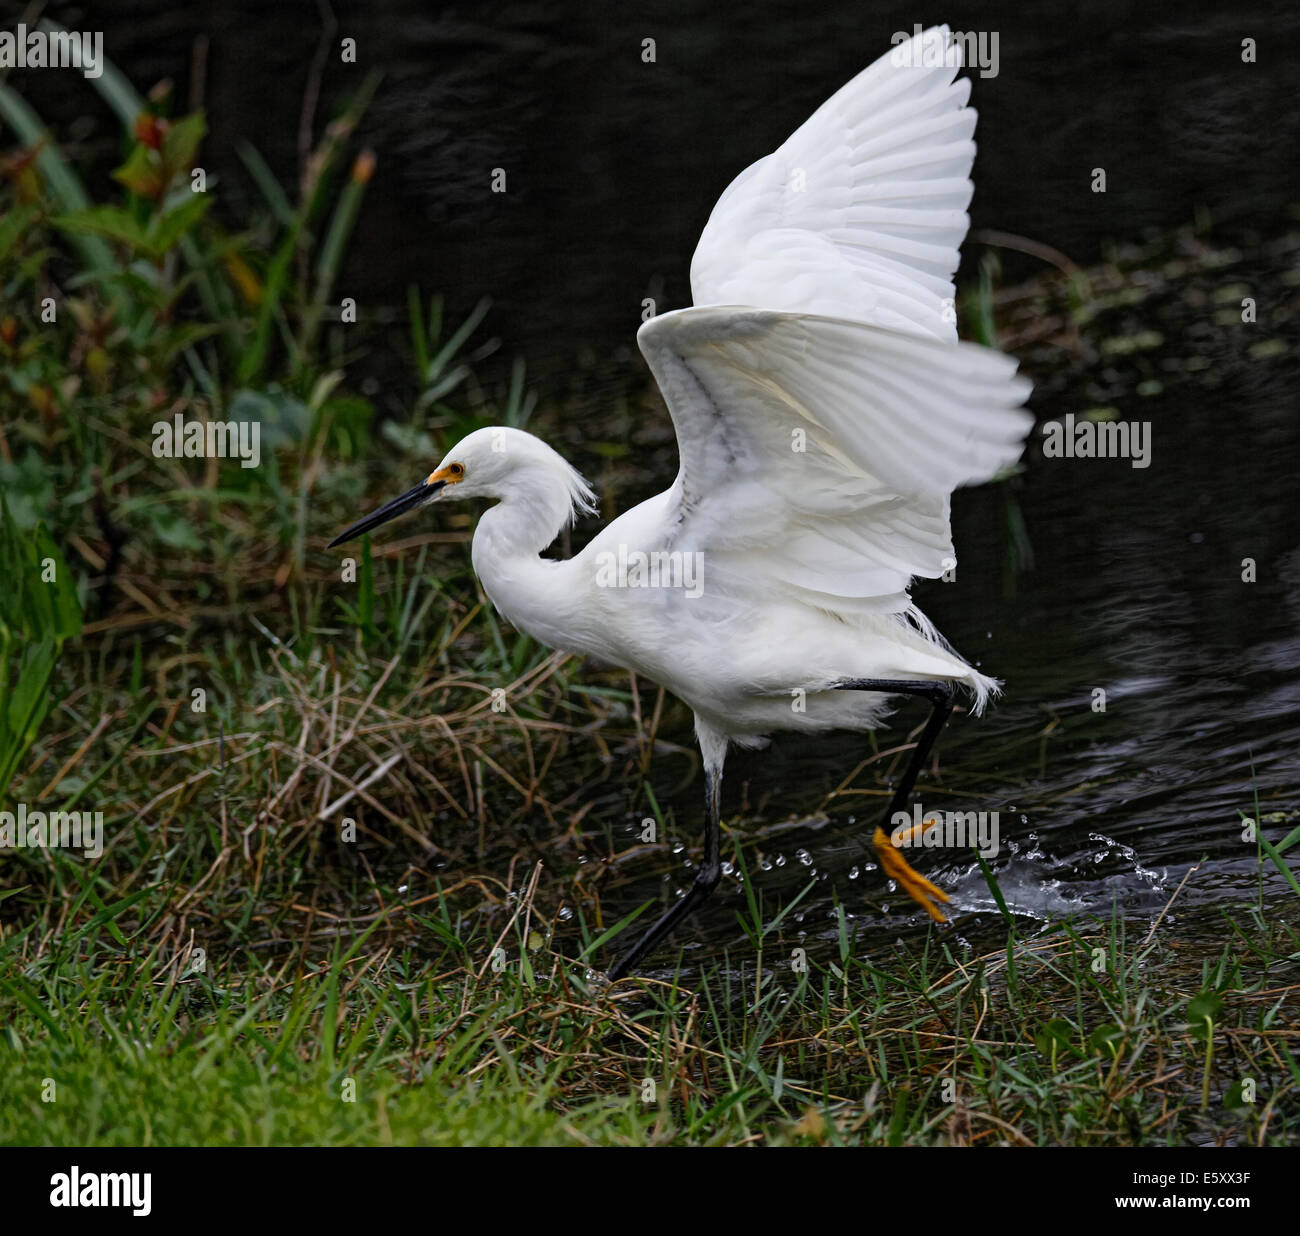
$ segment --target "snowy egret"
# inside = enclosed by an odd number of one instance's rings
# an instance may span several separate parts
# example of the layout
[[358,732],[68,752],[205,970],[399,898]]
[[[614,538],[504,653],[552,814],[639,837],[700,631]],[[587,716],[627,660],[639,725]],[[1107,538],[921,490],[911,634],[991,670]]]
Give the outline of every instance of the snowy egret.
[[[877,728],[893,695],[924,696],[933,710],[883,818],[905,807],[920,770],[962,687],[978,712],[999,685],[959,656],[908,598],[912,577],[938,578],[955,563],[948,508],[954,487],[982,482],[1018,459],[1032,418],[1021,407],[1030,389],[1010,357],[957,339],[952,278],[968,223],[974,124],[959,49],[938,26],[896,47],[837,92],[777,150],[737,176],[713,209],[690,266],[694,306],[653,317],[639,328],[637,340],[669,408],[681,463],[673,486],[610,522],[579,554],[562,562],[539,556],[578,514],[594,510],[592,490],[567,461],[535,436],[513,428],[484,428],[465,437],[421,483],[343,531],[331,548],[429,503],[450,498],[492,498],[471,542],[473,567],[497,610],[544,645],[625,667],[668,689],[692,707],[707,781],[703,858],[693,885],[608,973],[617,980],[715,889],[720,877],[720,786],[728,746],[760,747],[774,731]],[[946,895],[911,868],[879,827],[872,838],[884,872],[939,921]]]

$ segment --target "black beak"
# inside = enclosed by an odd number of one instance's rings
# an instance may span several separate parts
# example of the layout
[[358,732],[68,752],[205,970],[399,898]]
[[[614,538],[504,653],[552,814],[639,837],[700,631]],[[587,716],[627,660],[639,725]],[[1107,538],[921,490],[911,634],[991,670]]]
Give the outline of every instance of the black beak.
[[410,511],[432,499],[434,495],[444,487],[445,481],[423,482],[351,525],[329,543],[328,548],[332,548],[351,540]]

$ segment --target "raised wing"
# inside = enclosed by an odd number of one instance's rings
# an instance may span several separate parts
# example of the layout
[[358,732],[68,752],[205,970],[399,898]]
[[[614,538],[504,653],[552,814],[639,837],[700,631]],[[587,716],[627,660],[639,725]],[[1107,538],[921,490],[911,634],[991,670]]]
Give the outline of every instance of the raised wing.
[[941,26],[895,48],[836,93],[780,149],[743,172],[719,199],[702,236],[690,270],[697,307],[660,315],[641,326],[637,340],[668,403],[678,438],[682,469],[669,496],[672,544],[709,553],[710,584],[736,595],[787,595],[843,615],[907,610],[910,577],[939,577],[953,562],[948,499],[955,486],[982,482],[1018,459],[1032,418],[1020,408],[1030,389],[1010,357],[956,340],[952,277],[966,230],[975,114],[965,106],[969,83],[953,80],[961,58]]
[[776,151],[743,171],[720,197],[703,232],[690,268],[694,304],[741,304],[838,317],[956,339],[952,281],[968,222],[976,113],[966,106],[970,82],[954,79],[961,60],[959,46],[947,47],[947,27],[936,27],[912,38],[875,62],[829,99]]
[[1018,458],[1032,418],[1019,407],[1031,389],[1010,357],[969,343],[948,343],[836,318],[733,306],[711,306],[671,312],[649,320],[637,338],[668,404],[678,438],[681,466],[673,491],[676,500],[671,545],[708,552],[710,580],[736,594],[788,595],[837,613],[907,610],[910,577],[937,577],[954,562],[949,523],[949,494],[959,485],[983,481]]

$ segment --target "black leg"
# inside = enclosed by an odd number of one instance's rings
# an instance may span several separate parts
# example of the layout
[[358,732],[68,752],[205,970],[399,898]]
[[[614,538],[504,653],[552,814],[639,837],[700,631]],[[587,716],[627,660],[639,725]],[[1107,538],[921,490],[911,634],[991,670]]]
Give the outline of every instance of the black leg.
[[[658,942],[712,894],[720,879],[720,802],[721,768],[711,769],[706,766],[706,816],[704,858],[696,879],[684,896],[658,919],[608,973],[610,981],[620,980]],[[925,697],[932,702],[933,711],[891,800],[885,817],[886,821],[905,806],[926,759],[952,711],[954,694],[953,684],[945,681],[862,679],[837,684],[837,689],[873,691],[885,694],[911,694]]]
[[608,973],[608,978],[613,982],[625,976],[633,966],[679,922],[690,914],[711,895],[719,882],[721,873],[720,852],[720,799],[721,771],[706,768],[706,818],[703,862],[691,887],[681,899],[666,911]]
[[837,689],[874,691],[887,694],[910,694],[922,696],[930,700],[933,708],[930,718],[916,744],[909,762],[887,808],[882,826],[887,834],[892,831],[887,825],[897,811],[905,809],[916,781],[953,709],[954,688],[952,683],[943,681],[874,680],[862,679],[838,684]]

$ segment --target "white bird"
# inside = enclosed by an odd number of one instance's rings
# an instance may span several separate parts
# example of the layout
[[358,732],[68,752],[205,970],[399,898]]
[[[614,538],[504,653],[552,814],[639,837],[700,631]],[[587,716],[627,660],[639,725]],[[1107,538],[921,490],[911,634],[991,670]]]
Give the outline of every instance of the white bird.
[[[612,521],[577,555],[563,562],[539,556],[576,516],[594,510],[592,489],[564,459],[537,437],[513,428],[484,428],[461,440],[420,484],[342,532],[335,546],[413,509],[451,498],[496,499],[479,520],[472,544],[472,564],[492,604],[516,627],[552,648],[625,667],[668,689],[692,707],[706,775],[707,817],[703,859],[693,886],[609,973],[618,979],[715,888],[720,878],[719,793],[727,748],[762,746],[773,731],[878,727],[894,694],[922,695],[934,710],[884,818],[903,807],[960,686],[980,711],[999,685],[959,656],[908,598],[912,578],[937,578],[955,563],[948,516],[952,489],[986,480],[1018,459],[1032,418],[1021,408],[1030,388],[1006,355],[956,339],[953,278],[967,226],[975,119],[957,48],[940,26],[899,45],[844,86],[772,154],[743,171],[720,196],[690,266],[694,307],[664,313],[642,324],[636,339],[667,403],[677,436],[681,467],[671,487]],[[936,918],[946,895],[910,868],[880,828],[873,836],[883,869]]]

